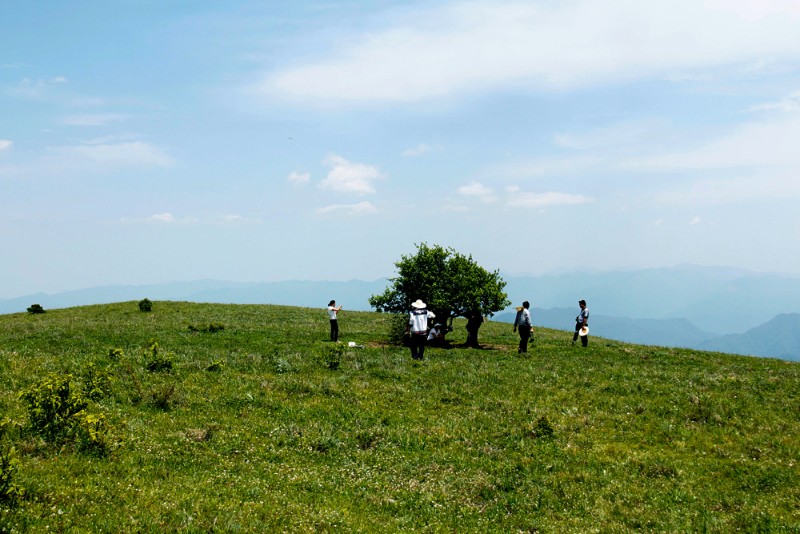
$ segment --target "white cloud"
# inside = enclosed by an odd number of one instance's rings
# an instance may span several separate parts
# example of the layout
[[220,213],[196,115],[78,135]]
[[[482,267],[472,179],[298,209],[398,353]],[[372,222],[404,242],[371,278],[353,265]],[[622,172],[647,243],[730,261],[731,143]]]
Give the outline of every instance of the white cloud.
[[559,205],[569,205],[584,204],[592,201],[589,198],[582,195],[577,195],[555,192],[538,193],[522,192],[515,195],[510,198],[507,203],[509,207],[530,208],[540,208]]
[[0,152],[8,150],[12,147],[12,143],[13,144],[11,140],[4,139],[0,139]]
[[750,108],[750,111],[775,111],[788,113],[800,111],[800,91],[796,91],[787,95],[782,99],[776,102],[763,103]]
[[131,142],[105,143],[76,145],[59,147],[50,150],[62,157],[79,163],[84,162],[105,168],[167,166],[173,164],[173,159],[156,146],[149,143],[138,141]]
[[701,217],[697,216],[695,216],[690,220],[689,224],[694,226],[695,225],[699,225],[702,221]]
[[310,173],[306,172],[302,173],[294,171],[288,175],[287,180],[292,183],[300,185],[308,183],[310,180]]
[[423,155],[427,153],[431,150],[431,147],[425,144],[420,144],[416,146],[403,151],[402,155],[405,157],[418,157]]
[[628,166],[635,169],[668,170],[726,169],[783,165],[795,166],[800,164],[800,152],[797,148],[797,139],[800,139],[800,114],[788,114],[779,116],[772,120],[757,121],[740,125],[727,134],[694,149],[682,152],[631,161]]
[[104,126],[113,123],[125,121],[128,117],[128,115],[112,113],[99,113],[95,114],[73,115],[62,118],[62,123],[66,125],[75,126]]
[[326,178],[321,181],[319,185],[322,188],[342,192],[362,194],[375,193],[375,189],[372,182],[384,177],[374,166],[358,163],[353,163],[340,156],[333,154],[324,159],[323,163],[330,168]]
[[524,86],[548,89],[586,87],[618,80],[650,79],[710,73],[762,62],[796,61],[800,56],[800,39],[796,38],[800,12],[797,0],[765,2],[730,0],[705,3],[694,0],[677,0],[667,3],[627,0],[554,2],[482,1],[452,2],[407,13],[407,19],[388,18],[393,24],[379,30],[352,37],[331,55],[267,74],[256,90],[264,95],[277,93],[292,98],[350,102],[387,101],[411,101],[477,90],[491,86]]
[[168,212],[164,212],[166,213],[156,214],[152,215],[149,219],[152,221],[166,223],[172,223],[176,220],[174,216]]
[[350,204],[346,205],[342,204],[338,205],[333,205],[317,209],[315,214],[322,216],[331,214],[335,212],[343,212],[347,215],[370,215],[378,212],[377,208],[369,202],[365,201],[355,204]]
[[477,197],[483,202],[487,202],[488,203],[498,201],[493,189],[478,182],[473,181],[469,184],[458,188],[458,193],[464,196]]

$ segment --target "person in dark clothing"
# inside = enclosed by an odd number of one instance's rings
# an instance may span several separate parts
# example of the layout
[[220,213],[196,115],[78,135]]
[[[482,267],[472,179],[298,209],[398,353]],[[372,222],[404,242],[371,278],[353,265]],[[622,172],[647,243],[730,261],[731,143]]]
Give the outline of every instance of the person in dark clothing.
[[528,301],[524,301],[521,307],[517,308],[517,313],[514,325],[514,332],[519,331],[520,341],[518,349],[518,353],[526,353],[528,342],[531,336],[532,327],[531,318]]
[[475,348],[479,348],[478,337],[478,332],[483,322],[483,317],[478,311],[473,311],[468,315],[466,327],[467,333],[466,346]]
[[330,340],[337,343],[339,330],[338,325],[338,313],[342,307],[336,307],[336,303],[335,300],[331,300],[328,305],[327,310],[329,315],[330,325]]
[[573,346],[579,336],[583,347],[588,347],[588,325],[589,311],[585,300],[580,300],[579,303],[580,311],[576,319],[575,331],[572,342]]

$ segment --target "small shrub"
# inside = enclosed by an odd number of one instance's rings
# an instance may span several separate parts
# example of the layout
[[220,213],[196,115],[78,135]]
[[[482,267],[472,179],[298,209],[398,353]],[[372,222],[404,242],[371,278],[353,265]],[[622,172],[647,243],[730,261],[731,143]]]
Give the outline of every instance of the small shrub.
[[531,431],[531,435],[536,438],[545,439],[553,437],[555,433],[555,431],[552,425],[547,417],[543,415],[535,422]]
[[293,370],[291,364],[287,359],[283,358],[277,358],[273,360],[273,365],[274,371],[278,374],[283,374],[291,372]]
[[0,445],[0,504],[10,506],[14,506],[19,498],[23,496],[23,489],[15,483],[15,478],[19,468],[19,461],[16,457],[16,450],[13,446],[7,448]]
[[191,332],[210,333],[215,333],[221,331],[225,329],[224,325],[217,323],[212,322],[207,325],[202,325],[198,326],[194,325],[189,325],[188,328]]
[[174,403],[174,397],[176,390],[175,384],[162,384],[162,385],[152,390],[149,395],[149,401],[150,405],[164,411],[169,411]]
[[173,366],[172,355],[169,353],[160,353],[158,344],[155,340],[151,340],[147,349],[149,353],[145,366],[148,371],[152,372],[171,371]]
[[109,371],[99,368],[93,364],[89,364],[84,372],[83,379],[83,391],[88,398],[96,401],[111,395],[112,389],[112,376]]
[[27,312],[30,314],[41,314],[45,313],[45,311],[43,307],[39,304],[32,304],[31,306],[27,308]]
[[223,369],[224,365],[222,361],[220,360],[216,360],[211,363],[211,364],[207,366],[205,370],[211,372],[221,372]]
[[107,456],[112,444],[110,436],[109,426],[104,414],[90,414],[85,411],[81,411],[74,416],[77,424],[75,433],[78,450],[85,453],[98,456]]
[[146,298],[138,302],[138,304],[139,310],[143,312],[151,312],[152,310],[153,303],[147,298]]
[[29,416],[29,426],[32,431],[40,435],[48,442],[57,442],[67,436],[74,426],[74,415],[85,409],[87,403],[80,395],[71,390],[72,375],[66,375],[53,375],[39,382],[21,393],[20,397],[27,405]]
[[337,344],[329,349],[329,350],[325,357],[325,363],[329,370],[338,370],[341,364],[342,357],[344,353],[344,347]]

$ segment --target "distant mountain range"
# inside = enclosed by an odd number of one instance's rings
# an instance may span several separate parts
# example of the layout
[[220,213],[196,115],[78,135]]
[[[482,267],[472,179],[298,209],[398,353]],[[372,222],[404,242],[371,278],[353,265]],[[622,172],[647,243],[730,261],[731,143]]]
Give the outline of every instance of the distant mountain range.
[[[534,308],[534,324],[571,331],[578,310],[577,299],[587,299],[591,313],[590,325],[593,335],[635,343],[692,348],[800,360],[800,278],[722,268],[687,266],[670,268],[605,272],[572,272],[539,276],[514,276],[503,274],[507,292],[515,306],[528,299]],[[323,308],[331,298],[344,305],[345,310],[369,311],[368,297],[383,291],[389,282],[385,279],[370,281],[296,281],[253,283],[239,283],[211,280],[130,286],[107,286],[53,294],[37,294],[0,300],[0,313],[23,312],[35,302],[47,309],[144,299],[223,303],[263,303]],[[495,315],[494,320],[513,321],[514,313],[509,310]]]

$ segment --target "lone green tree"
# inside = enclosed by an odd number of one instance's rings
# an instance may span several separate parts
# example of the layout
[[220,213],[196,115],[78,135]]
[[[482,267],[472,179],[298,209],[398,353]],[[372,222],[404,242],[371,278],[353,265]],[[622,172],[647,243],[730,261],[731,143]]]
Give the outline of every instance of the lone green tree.
[[[488,271],[476,263],[472,257],[460,253],[450,247],[446,248],[438,245],[428,246],[425,242],[417,245],[417,254],[403,256],[395,264],[398,272],[396,277],[390,279],[391,284],[382,294],[370,296],[369,304],[379,312],[406,313],[410,310],[411,303],[420,298],[436,316],[437,321],[450,326],[454,317],[466,317],[476,314],[490,316],[511,304],[504,290],[506,283],[499,275],[498,271]],[[477,328],[474,333],[474,343],[477,344]]]

